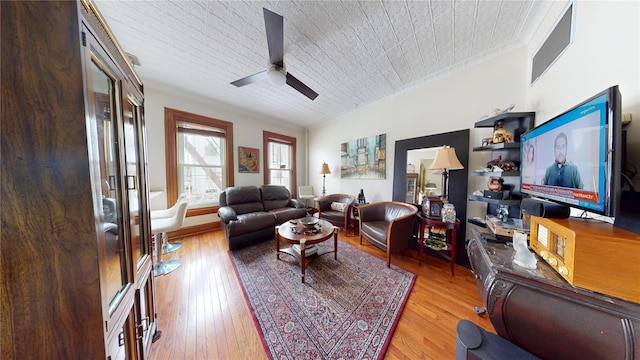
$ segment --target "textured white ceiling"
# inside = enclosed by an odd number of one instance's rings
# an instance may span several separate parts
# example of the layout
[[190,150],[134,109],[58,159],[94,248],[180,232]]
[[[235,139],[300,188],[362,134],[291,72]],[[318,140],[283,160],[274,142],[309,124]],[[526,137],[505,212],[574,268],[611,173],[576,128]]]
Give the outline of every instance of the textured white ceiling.
[[[302,127],[307,127],[339,117],[359,107],[450,74],[527,44],[550,6],[548,1],[242,1],[161,1],[93,0],[125,52],[136,55],[142,65],[135,68],[143,81],[169,86]],[[278,87],[266,81],[237,88],[229,82],[267,69],[268,55],[262,7],[282,15],[284,19],[284,61],[288,72],[320,94],[313,102],[289,86]]]

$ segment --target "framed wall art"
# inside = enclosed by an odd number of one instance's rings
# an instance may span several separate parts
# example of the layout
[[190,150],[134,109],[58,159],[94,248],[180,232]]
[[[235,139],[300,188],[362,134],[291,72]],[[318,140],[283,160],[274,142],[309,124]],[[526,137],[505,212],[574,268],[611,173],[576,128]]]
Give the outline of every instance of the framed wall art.
[[259,173],[259,149],[244,147],[239,147],[239,161],[238,161],[240,173]]
[[341,144],[341,178],[364,179],[386,179],[386,134],[380,134],[370,137],[357,139],[353,141]]

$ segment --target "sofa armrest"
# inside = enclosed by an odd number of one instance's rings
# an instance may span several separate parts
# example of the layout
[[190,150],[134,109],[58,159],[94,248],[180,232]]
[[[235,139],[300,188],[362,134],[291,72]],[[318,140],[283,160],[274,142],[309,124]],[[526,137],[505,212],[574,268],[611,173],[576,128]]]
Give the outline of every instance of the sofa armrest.
[[288,206],[290,207],[297,208],[306,208],[306,205],[299,200],[297,199],[290,199]]
[[390,239],[388,239],[388,247],[394,252],[398,249],[402,249],[406,247],[410,244],[411,239],[414,234],[414,224],[417,219],[415,214],[411,213],[398,218],[393,220],[390,225]]
[[218,209],[218,215],[223,223],[227,224],[231,221],[237,220],[237,215],[234,209],[228,206],[223,206]]

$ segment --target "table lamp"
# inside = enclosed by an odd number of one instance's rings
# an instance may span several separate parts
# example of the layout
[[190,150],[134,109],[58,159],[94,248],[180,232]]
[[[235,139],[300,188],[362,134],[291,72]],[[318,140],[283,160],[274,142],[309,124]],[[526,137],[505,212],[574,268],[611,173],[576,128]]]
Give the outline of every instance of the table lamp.
[[326,192],[325,184],[326,178],[326,174],[331,174],[330,168],[329,167],[327,163],[326,162],[322,164],[322,168],[320,174],[324,175],[323,176],[323,181],[322,196],[325,196]]
[[433,190],[437,189],[437,185],[429,180],[424,186],[424,189],[427,190],[429,195],[432,195]]
[[449,146],[445,146],[438,150],[434,160],[430,167],[431,170],[441,170],[442,172],[444,185],[443,186],[443,192],[442,199],[446,201],[448,194],[448,174],[449,170],[456,170],[464,168],[456,156],[455,149]]

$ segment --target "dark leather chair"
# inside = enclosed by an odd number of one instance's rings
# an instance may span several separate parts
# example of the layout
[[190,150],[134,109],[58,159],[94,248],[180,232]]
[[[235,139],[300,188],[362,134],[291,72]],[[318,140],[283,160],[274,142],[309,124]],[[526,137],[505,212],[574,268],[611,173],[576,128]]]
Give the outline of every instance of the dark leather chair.
[[390,267],[391,258],[391,254],[403,251],[409,247],[414,231],[414,225],[416,218],[417,208],[413,205],[400,202],[378,202],[373,204],[363,205],[358,207],[360,218],[360,245],[363,238],[387,253],[387,267]]
[[463,319],[458,322],[456,330],[456,349],[455,360],[467,360],[471,359],[478,360],[510,360],[514,359],[523,360],[541,360],[537,357],[504,338],[492,333],[490,333],[474,324],[468,320]]
[[[346,230],[348,225],[350,209],[355,200],[354,196],[347,194],[330,194],[317,199],[317,212],[316,216],[320,219],[326,220],[335,226],[344,228]],[[337,206],[332,206],[333,203],[345,204],[341,210],[336,210]]]

